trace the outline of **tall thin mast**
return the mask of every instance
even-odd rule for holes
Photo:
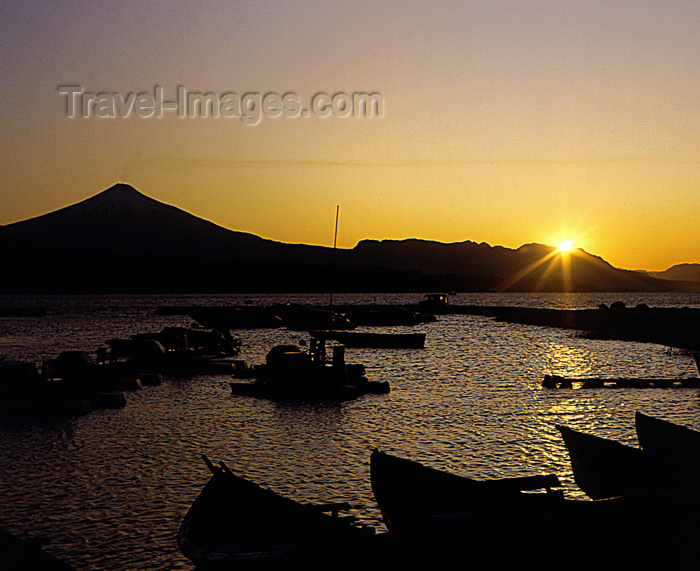
[[[337,233],[338,232],[339,204],[336,207],[336,215],[334,236],[333,249],[333,254],[332,258],[333,266],[331,279],[330,304],[331,309],[333,305],[333,291],[335,284],[336,262]]]

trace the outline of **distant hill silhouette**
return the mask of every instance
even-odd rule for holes
[[[350,267],[376,266],[389,269],[416,270],[429,274],[452,274],[462,276],[488,276],[495,279],[491,286],[491,290],[526,291],[664,291],[684,288],[685,286],[656,279],[631,271],[616,269],[607,262],[580,249],[565,258],[556,252],[556,248],[540,244],[529,244],[513,249],[468,241],[448,244],[418,240],[387,241],[363,241],[341,258]]]
[[[279,242],[224,228],[182,210],[147,197],[129,185],[118,184],[86,200],[41,216],[0,227],[0,263],[5,277],[0,285],[0,292],[222,292],[251,291],[423,291],[434,290],[483,291],[677,291],[700,288],[698,284],[668,281],[640,273],[616,269],[606,262],[579,249],[567,262],[549,246],[531,243],[516,250],[468,241],[448,244],[423,240],[362,240],[355,248],[336,250],[336,267],[332,267],[332,248]],[[569,269],[564,274],[562,264]]]
[[[653,277],[662,279],[695,282],[700,282],[700,264],[696,263],[686,263],[675,265],[663,271],[648,271],[647,274]]]

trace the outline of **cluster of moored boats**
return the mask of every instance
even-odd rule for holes
[[[436,320],[432,312],[447,304],[446,295],[430,294],[413,309],[397,306],[352,306],[329,309],[291,303],[270,306],[218,307],[187,306],[181,307],[158,307],[157,314],[186,314],[197,322],[192,328],[166,327],[159,332],[105,340],[107,347],[98,349],[94,358],[84,351],[65,351],[56,358],[44,361],[40,369],[33,363],[0,361],[0,382],[4,395],[0,405],[0,416],[72,416],[85,414],[96,408],[125,406],[124,391],[160,382],[160,375],[189,376],[200,374],[232,374],[240,380],[231,383],[232,394],[295,400],[346,400],[365,394],[381,394],[389,392],[389,382],[368,381],[363,365],[346,363],[344,347],[401,348],[419,349],[425,346],[425,333],[352,331],[358,325],[413,325]],[[270,350],[264,364],[249,366],[237,357],[241,343],[229,333],[231,329],[283,327],[293,330],[308,330],[311,339],[309,351],[294,345],[279,345]],[[326,342],[335,342],[330,359],[326,351]]]
[[[34,363],[0,361],[0,384],[4,391],[4,398],[0,403],[0,416],[74,416],[88,413],[93,409],[122,407],[127,403],[122,391],[137,389],[143,385],[158,384],[162,375],[189,376],[200,374],[232,374],[240,380],[230,383],[232,394],[292,400],[336,401],[350,399],[365,394],[381,394],[389,392],[389,383],[367,380],[364,365],[345,362],[345,346],[360,347],[424,348],[426,333],[386,333],[349,331],[344,329],[310,329],[310,346],[307,351],[296,345],[279,345],[270,350],[264,364],[249,366],[238,357],[241,341],[230,334],[225,311],[216,324],[221,329],[206,329],[201,325],[214,319],[200,316],[202,323],[193,328],[167,327],[156,333],[146,333],[105,340],[107,347],[98,349],[94,359],[85,351],[63,351],[56,359],[44,360],[39,370]],[[323,326],[342,324],[343,314],[291,304],[284,305],[287,326]],[[417,322],[428,320],[406,310],[377,312],[389,319]],[[328,341],[337,343],[332,348],[332,357],[327,356],[326,345]]]
[[[180,550],[200,568],[222,568],[256,567],[290,569],[303,564],[305,569],[405,568],[630,569],[692,568],[697,562],[696,540],[700,527],[700,495],[697,482],[700,474],[700,432],[638,413],[636,419],[640,448],[634,448],[558,426],[568,449],[576,482],[593,501],[565,498],[558,477],[552,474],[493,480],[476,480],[443,471],[376,450],[370,456],[370,484],[388,532],[382,534],[357,524],[352,515],[339,515],[352,507],[348,504],[304,505],[235,475],[224,463],[216,466],[204,458],[213,475],[183,519],[178,536]]]
[[[432,312],[447,306],[447,296],[443,294],[429,294],[413,308],[389,305],[319,307],[290,303],[265,306],[208,307],[204,306],[162,306],[157,309],[158,314],[175,314],[188,315],[202,327],[212,327],[220,330],[285,327],[293,331],[308,331],[310,338],[308,351],[303,340],[300,345],[283,344],[270,348],[264,363],[250,366],[240,359],[234,363],[234,376],[238,379],[230,384],[233,395],[287,400],[310,401],[339,401],[352,399],[365,394],[383,394],[390,391],[389,382],[368,381],[363,364],[345,363],[345,347],[419,349],[425,348],[426,334],[421,332],[392,332],[354,331],[356,326],[411,326],[436,320]],[[326,347],[329,342],[335,343],[330,357]]]
[[[290,400],[337,401],[351,399],[364,394],[383,394],[390,391],[389,382],[368,381],[363,364],[345,363],[345,346],[423,348],[425,340],[425,333],[392,333],[356,332],[325,329],[310,331],[310,346],[307,351],[296,345],[278,345],[270,350],[264,364],[249,366],[238,357],[241,342],[226,329],[221,330],[200,328],[166,327],[159,332],[135,334],[127,338],[115,338],[104,341],[108,348],[98,348],[95,358],[83,351],[64,351],[54,359],[45,359],[39,369],[33,362],[0,361],[0,385],[5,393],[0,405],[0,416],[25,416],[38,417],[83,415],[100,408],[120,408],[127,403],[122,392],[160,383],[161,375],[186,376],[201,374],[231,374],[239,379],[230,383],[232,394]],[[326,344],[335,340],[331,357],[327,353]],[[306,310],[295,308],[299,315]]]
[[[0,416],[25,417],[77,416],[102,408],[120,408],[127,404],[123,392],[161,383],[161,374],[177,375],[214,372],[231,373],[235,362],[231,357],[237,354],[240,341],[219,332],[175,327],[167,327],[156,333],[132,335],[129,339],[108,339],[106,343],[110,349],[98,349],[95,360],[87,352],[74,350],[61,352],[55,359],[44,359],[40,368],[31,362],[0,361],[0,384],[4,396],[0,401]]]
[[[241,306],[159,306],[156,310],[157,315],[187,315],[204,327],[218,329],[245,329],[286,327],[291,330],[351,330],[358,326],[412,326],[437,320],[434,315],[441,302],[445,308],[447,304],[447,295],[427,294],[424,299],[413,308],[394,305],[335,305],[331,308],[291,303],[278,304],[266,306],[249,305]],[[436,296],[440,298],[439,302],[435,300]]]
[[[345,363],[345,347],[421,349],[425,347],[425,333],[350,331],[355,324],[378,325],[396,324],[411,325],[435,319],[434,315],[412,311],[396,306],[374,306],[362,309],[355,307],[345,313],[294,304],[267,308],[232,308],[223,314],[217,313],[218,324],[229,326],[234,318],[241,324],[241,315],[248,315],[244,321],[251,324],[250,312],[271,312],[284,317],[279,320],[291,329],[306,329],[311,337],[308,351],[296,345],[277,345],[268,352],[265,363],[249,366],[241,361],[237,365],[233,375],[240,380],[230,383],[232,394],[288,400],[337,401],[352,399],[365,394],[384,394],[390,391],[389,382],[367,380],[364,365]],[[212,324],[201,307],[188,313],[202,322]],[[337,342],[332,348],[332,357],[328,357],[326,343]],[[222,324],[222,315],[228,315],[227,321]],[[429,294],[425,299],[433,299]]]

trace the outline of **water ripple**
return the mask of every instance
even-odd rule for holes
[[[425,351],[348,349],[347,360],[365,363],[370,379],[391,381],[392,392],[335,405],[292,405],[232,396],[226,378],[203,376],[186,379],[165,378],[164,384],[129,394],[126,409],[106,410],[73,420],[36,423],[5,421],[0,424],[0,499],[4,525],[13,531],[46,535],[54,540],[48,550],[82,569],[192,569],[178,552],[175,538],[180,521],[210,475],[198,456],[205,452],[213,461],[224,460],[235,472],[300,501],[347,501],[360,505],[359,518],[381,530],[381,518],[369,487],[369,453],[375,447],[457,473],[482,478],[557,473],[571,496],[581,495],[574,485],[567,454],[554,425],[563,424],[635,445],[633,416],[636,409],[700,429],[700,407],[696,390],[659,390],[547,391],[539,385],[544,374],[676,377],[688,367],[688,357],[667,355],[658,345],[581,339],[567,331],[500,323],[481,317],[448,315],[420,328],[429,335]],[[0,319],[0,352],[9,358],[39,360],[65,349],[94,350],[105,338],[158,329],[165,325],[188,325],[186,318],[153,316],[154,305],[181,303],[240,303],[240,296],[215,296],[194,299],[186,296],[80,297],[46,298],[52,309],[47,319]],[[457,302],[559,307],[590,307],[620,299],[628,303],[700,305],[700,297],[650,296],[536,295],[504,296],[462,294]],[[271,345],[297,339],[305,335],[280,329],[239,332],[244,342],[243,358],[260,363]],[[363,300],[347,296],[338,303]]]

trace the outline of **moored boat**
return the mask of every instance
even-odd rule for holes
[[[544,475],[481,481],[441,471],[421,464],[417,462],[374,450],[370,458],[370,474],[372,489],[389,531],[414,537],[428,535],[438,535],[458,529],[482,528],[499,520],[520,517],[554,509],[562,505],[561,494],[551,492],[551,488],[561,485],[556,475]],[[524,491],[546,489],[546,493],[528,494]]]
[[[360,348],[407,348],[416,349],[425,347],[426,333],[388,333],[347,331],[331,330],[315,330],[309,332],[311,336],[320,339],[331,339],[343,344],[347,347]]]
[[[433,314],[420,312],[400,306],[384,305],[376,305],[356,305],[342,306],[337,309],[346,314],[352,323],[357,326],[414,326],[420,323],[428,323],[437,321]]]
[[[284,325],[289,329],[298,331],[314,329],[333,329],[337,330],[352,329],[354,326],[346,316],[329,309],[293,303],[285,303],[285,304],[274,306],[275,313],[280,316]]]
[[[421,301],[417,303],[418,310],[434,313],[446,313],[449,306],[448,295],[443,293],[431,293],[425,295]]]
[[[344,346],[334,346],[332,359],[328,363],[325,347],[325,340],[312,337],[309,352],[304,351],[295,345],[277,345],[268,352],[265,363],[257,366],[236,369],[235,375],[244,378],[254,378],[256,381],[234,382],[230,384],[232,393],[237,395],[288,400],[317,401],[338,401],[352,399],[364,394],[383,394],[391,391],[388,382],[369,381],[364,374],[365,370],[361,364],[345,364]]]
[[[412,563],[411,568],[467,569],[574,569],[578,570],[636,568],[682,568],[697,555],[694,539],[700,530],[700,497],[695,494],[675,494],[662,492],[594,501],[564,499],[558,492],[529,494],[526,490],[559,486],[557,476],[540,476],[488,481],[478,481],[433,469],[415,462],[374,451],[370,463],[372,488],[390,533],[402,539],[406,560]]]
[[[351,518],[337,513],[350,507],[346,504],[305,505],[285,497],[236,475],[223,463],[216,467],[204,457],[212,476],[188,511],[179,529],[178,544],[182,553],[200,569],[267,568],[287,569],[295,563],[313,563],[314,557],[331,558],[326,563],[332,566],[333,553],[338,557],[345,548],[372,535],[372,530],[354,525]]]
[[[576,483],[590,498],[596,499],[645,494],[655,494],[672,491],[695,494],[700,488],[697,483],[700,476],[700,432],[637,412],[635,416],[635,422],[640,448],[629,446],[604,438],[579,432],[563,426],[558,426],[570,455],[572,469]]]
[[[669,421],[649,416],[640,412],[635,413],[635,425],[640,447],[643,451],[654,455],[665,456],[689,456],[693,457],[700,456],[700,432],[681,425],[676,424]]]
[[[698,482],[700,478],[700,432],[668,421],[636,412],[635,417],[635,425],[640,447],[644,453],[657,467],[657,471],[663,470],[669,486],[686,488],[691,487],[698,487]]]
[[[13,417],[38,418],[78,416],[90,413],[95,406],[90,404],[89,395],[75,395],[65,390],[61,383],[49,382],[41,376],[33,362],[9,362],[0,360],[0,418]]]
[[[576,431],[564,426],[556,425],[568,450],[576,484],[593,500],[643,493],[656,487],[653,467],[640,449],[629,446],[601,437]]]

